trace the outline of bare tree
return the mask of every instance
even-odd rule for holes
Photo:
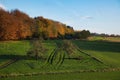
[[[68,40],[64,40],[63,43],[62,47],[65,52],[66,50],[66,52],[70,58],[70,55],[74,53],[75,49],[75,48],[72,42]]]
[[[30,49],[27,54],[28,56],[32,56],[36,58],[37,61],[39,58],[43,58],[44,54],[45,54],[47,49],[45,48],[42,42],[42,39],[35,39],[31,41],[32,47]]]

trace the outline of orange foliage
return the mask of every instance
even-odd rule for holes
[[[67,27],[65,24],[55,21],[41,17],[31,18],[26,14],[18,10],[14,10],[10,12],[2,10],[0,10],[0,40],[11,40],[26,39],[28,37],[34,37],[33,35],[41,36],[47,38],[56,38],[60,35],[70,34],[74,32],[74,31],[71,27]]]

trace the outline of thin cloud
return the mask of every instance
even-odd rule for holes
[[[0,4],[0,9],[4,9],[5,11],[6,7],[2,4]]]
[[[82,19],[93,19],[93,17],[91,16],[83,16]]]

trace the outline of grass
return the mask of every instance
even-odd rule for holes
[[[99,59],[106,64],[114,67],[120,67],[120,53],[118,52],[105,52],[95,51],[89,50],[85,50],[85,52],[86,52],[92,56],[93,56]]]
[[[0,42],[0,55],[26,55],[26,53],[30,47],[30,43],[27,41],[2,41],[4,42]]]
[[[12,46],[14,49],[16,45],[17,49],[15,51],[16,53],[14,54],[18,57],[20,57],[23,59],[16,62],[17,63],[12,64],[5,68],[0,70],[1,74],[9,74],[13,72],[16,73],[36,72],[40,72],[53,71],[53,72],[57,70],[58,71],[71,70],[75,71],[73,70],[92,70],[102,68],[100,69],[105,68],[107,68],[107,66],[100,63],[88,56],[76,50],[75,53],[75,55],[72,55],[73,58],[77,56],[81,56],[81,60],[77,60],[71,59],[72,60],[67,59],[68,57],[66,56],[64,61],[62,65],[61,64],[60,66],[58,62],[62,63],[60,62],[63,60],[59,60],[61,55],[62,58],[63,54],[67,55],[66,54],[66,53],[63,52],[65,51],[60,51],[57,53],[53,53],[51,58],[50,59],[50,60],[54,59],[53,62],[53,64],[45,64],[46,60],[39,60],[37,61],[33,59],[26,59],[25,54],[26,56],[26,49],[29,49],[30,48],[30,44],[26,43],[28,45],[22,44],[22,42],[21,42],[17,41],[19,42],[13,43],[10,42],[6,44],[10,45],[7,48],[7,49],[10,48],[12,49]],[[55,48],[56,46],[54,42],[51,42],[47,41],[43,43],[45,44],[44,45],[47,47],[48,51],[45,55],[46,55],[45,57],[47,58]],[[27,46],[29,47],[25,48],[27,47],[23,47],[21,46],[25,46],[23,45]],[[20,49],[24,51],[23,54],[22,51],[18,50]],[[9,53],[13,54],[12,51]],[[6,55],[7,53],[9,51],[6,51]],[[57,66],[56,66],[57,64],[59,65]],[[13,55],[8,55],[11,56]],[[57,57],[52,57],[55,56]],[[3,51],[5,51],[4,49]],[[22,48],[24,49],[21,49]],[[61,67],[58,67],[59,66]]]
[[[15,57],[20,58],[18,61],[2,69],[0,69],[0,75],[18,74],[35,73],[42,73],[53,72],[51,73],[58,72],[75,72],[74,74],[70,73],[63,75],[65,74],[60,74],[54,75],[52,74],[46,75],[32,76],[31,79],[39,79],[41,76],[41,80],[46,80],[46,77],[52,80],[52,79],[56,79],[58,80],[58,77],[61,77],[60,80],[62,79],[65,80],[70,79],[68,80],[73,80],[73,78],[75,78],[75,80],[80,79],[86,80],[90,79],[90,76],[92,76],[92,78],[91,80],[96,80],[93,75],[95,75],[99,77],[101,76],[100,80],[111,80],[118,79],[118,73],[120,73],[120,72],[110,72],[111,76],[108,75],[109,72],[104,72],[105,75],[103,75],[103,72],[93,72],[95,73],[88,72],[88,73],[84,71],[94,71],[107,69],[114,68],[120,68],[120,60],[119,55],[120,57],[120,52],[119,47],[120,49],[120,43],[118,42],[114,42],[96,41],[89,41],[77,40],[73,40],[72,42],[79,47],[82,52],[81,53],[78,49],[74,50],[74,54],[71,55],[71,59],[68,59],[68,56],[65,51],[61,50],[58,50],[54,52],[52,51],[57,47],[56,42],[59,44],[63,44],[61,40],[47,40],[43,42],[44,46],[49,50],[45,53],[44,57],[47,59],[41,60],[42,59],[36,60],[33,58],[27,58],[26,54],[28,50],[29,50],[31,46],[29,42],[30,41],[16,41],[0,42],[0,65],[4,64],[6,62],[11,59]],[[23,76],[19,77],[16,77],[15,79],[19,80],[20,79],[28,79],[27,77]],[[76,73],[78,71],[82,71],[86,73]],[[78,57],[78,55],[80,59],[79,60],[73,59],[77,57]],[[65,59],[61,58],[65,55]],[[10,80],[14,79],[14,78],[10,78]],[[87,75],[88,77],[88,78],[84,76]],[[66,76],[70,76],[71,77],[66,77]],[[4,78],[7,79],[9,80],[9,78]],[[100,60],[101,62],[97,61]],[[57,76],[54,78],[52,77]],[[74,75],[75,73],[77,75]],[[99,80],[99,78],[96,79]],[[51,54],[51,58],[50,56]],[[74,77],[72,76],[76,76]],[[116,79],[115,77],[116,75]],[[97,59],[99,60],[96,60]],[[104,63],[101,63],[102,62]],[[84,77],[81,77],[82,76]]]
[[[93,41],[103,41],[116,42],[120,42],[120,37],[106,37],[96,36],[92,36],[88,38],[88,40]]]
[[[110,52],[114,52],[112,53],[116,52],[120,52],[120,48],[119,50],[120,46],[120,42],[113,42],[99,41],[90,41],[78,40],[74,40],[76,41],[72,41],[81,49],[88,50],[98,51],[105,52],[103,51]]]
[[[42,75],[30,76],[25,76],[15,77],[3,78],[0,80],[120,80],[120,74],[119,76],[120,72],[86,72],[84,73],[72,73],[58,74],[51,74],[45,75],[47,74]]]
[[[109,65],[115,67],[120,67],[120,57],[119,59],[120,53],[120,48],[119,50],[120,46],[120,42],[107,42],[93,41],[72,41],[77,45],[78,45],[80,49],[90,55],[95,57],[103,62],[107,65]]]

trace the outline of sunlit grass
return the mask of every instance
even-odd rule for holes
[[[84,73],[72,73],[58,74],[53,74],[45,75],[47,74],[43,75],[31,76],[25,76],[15,77],[3,78],[0,80],[119,80],[120,78],[120,74],[119,76],[120,72],[86,72]]]
[[[69,58],[67,54],[62,50],[56,53],[55,54],[54,52],[55,56],[53,59],[53,60],[52,64],[51,64],[47,62],[47,58],[48,58],[51,53],[56,47],[57,46],[55,42],[57,41],[58,42],[62,43],[62,41],[58,40],[48,40],[43,42],[44,46],[48,49],[44,56],[46,59],[42,60],[41,59],[37,60],[33,59],[27,59],[22,56],[26,56],[27,51],[29,50],[31,46],[29,41],[24,41],[4,42],[0,42],[0,56],[1,56],[0,60],[0,64],[2,64],[8,60],[11,59],[11,55],[15,55],[23,57],[23,59],[21,59],[14,63],[6,67],[7,68],[0,69],[0,74],[7,75],[5,74],[10,74],[12,73],[17,74],[24,73],[22,74],[31,73],[37,73],[57,72],[62,72],[60,71],[67,73],[65,72],[86,71],[94,71],[106,69],[113,68],[120,68],[120,60],[119,55],[120,57],[120,51],[119,49],[120,43],[108,42],[90,41],[73,40],[73,43],[79,47],[81,51],[86,52],[84,53],[83,53],[76,49],[74,52],[76,54],[72,54],[71,57],[72,58],[80,57],[80,60],[71,59],[67,59]],[[73,80],[73,74],[76,74],[76,79],[90,80],[89,78],[89,74],[91,77],[92,75],[92,80],[94,80],[94,75],[93,77],[91,72],[91,74],[87,73],[69,73],[71,74],[66,74],[66,76],[71,76],[71,78],[66,77],[62,74],[58,74],[55,78],[51,77],[54,76],[50,74],[50,76],[48,75],[38,76],[34,76],[30,79],[37,79],[39,78],[47,80],[47,79],[43,77],[47,76],[51,78],[49,79],[56,79],[61,76],[63,79],[68,80],[66,79]],[[113,76],[113,78],[107,78],[109,77],[107,71],[106,74],[105,72],[106,76],[102,75],[102,73],[97,73],[95,72],[98,77],[100,75],[104,77],[99,79],[106,80],[105,78],[109,79],[110,80],[115,79],[114,77],[116,76],[116,80],[117,78],[118,80],[117,72],[111,72],[111,76]],[[61,65],[57,62],[61,61],[60,59],[60,55],[63,56],[60,54],[64,54],[66,55],[63,63]],[[8,58],[3,59],[1,55],[9,55]],[[26,78],[27,80],[27,77],[17,77],[18,80],[24,78],[24,79]],[[103,62],[104,63],[101,63],[98,61],[94,59],[95,58],[99,60]],[[86,75],[85,74],[88,75],[88,77],[87,79],[84,75]],[[80,75],[84,77],[80,77],[77,75]],[[15,78],[11,78],[9,79],[13,79]],[[86,55],[89,54],[90,56]],[[95,57],[93,58],[91,57]],[[61,78],[59,79],[61,80]],[[98,78],[97,80],[99,80]]]

